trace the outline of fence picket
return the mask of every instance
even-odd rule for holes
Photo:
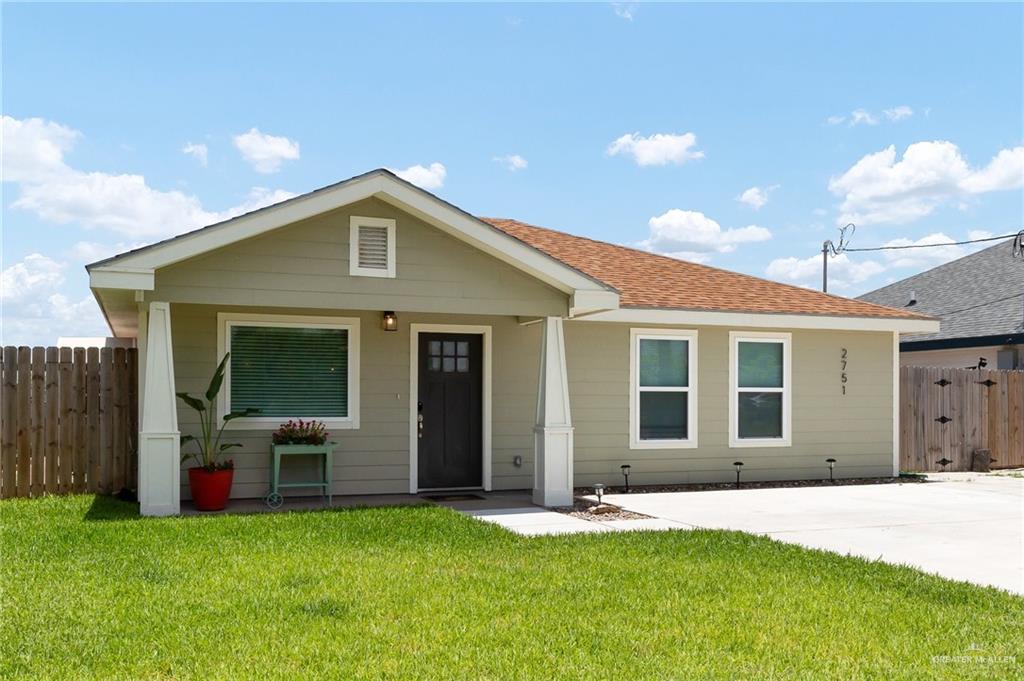
[[[100,442],[101,492],[108,493],[112,491],[113,485],[112,479],[113,473],[113,404],[113,349],[104,347],[100,351],[100,404],[99,417],[101,438]]]
[[[58,465],[60,443],[59,430],[59,374],[58,347],[47,347],[45,354],[45,378],[46,412],[45,436],[46,446],[45,481],[46,493],[55,494],[59,492]]]
[[[31,361],[32,384],[30,400],[32,445],[31,474],[30,487],[32,496],[41,496],[45,489],[45,386],[45,347],[33,347]]]
[[[74,387],[73,402],[73,434],[74,470],[73,489],[75,493],[83,493],[87,491],[87,421],[85,409],[87,396],[86,371],[86,355],[85,348],[78,347],[73,349],[73,383]]]
[[[31,491],[30,482],[30,472],[32,452],[32,444],[30,428],[31,358],[30,347],[20,346],[18,350],[17,420],[17,439],[18,453],[17,476],[17,490],[19,496],[30,496]]]
[[[73,356],[71,347],[60,347],[59,352],[60,398],[59,454],[57,470],[58,474],[58,487],[61,494],[72,492],[73,470],[73,453],[74,435],[72,405],[72,397],[74,392],[72,362]]]
[[[17,349],[12,346],[3,347],[2,368],[2,403],[0,407],[2,422],[0,426],[0,493],[4,498],[16,496],[17,443],[16,438],[17,408]]]
[[[100,453],[100,406],[99,402],[100,392],[100,358],[99,349],[90,347],[86,350],[87,373],[87,388],[86,392],[87,414],[87,436],[86,457],[88,464],[87,480],[89,492],[95,493],[100,491],[101,470]]]

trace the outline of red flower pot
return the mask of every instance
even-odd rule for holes
[[[193,467],[188,469],[190,488],[193,502],[196,508],[201,511],[215,511],[224,509],[227,504],[233,479],[233,468],[222,469],[213,471],[199,467]]]

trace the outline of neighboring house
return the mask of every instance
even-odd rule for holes
[[[182,483],[178,431],[195,432],[195,414],[178,406],[174,391],[201,392],[223,353],[233,353],[218,410],[258,407],[262,415],[230,422],[236,466],[234,497],[258,497],[266,493],[269,432],[290,417],[322,418],[338,443],[333,472],[335,494],[414,493],[429,489],[531,489],[541,505],[569,505],[574,485],[621,483],[620,465],[630,464],[637,484],[734,480],[733,462],[742,459],[744,480],[822,477],[827,457],[836,457],[841,476],[891,475],[897,472],[897,338],[901,332],[935,332],[938,323],[924,315],[824,294],[506,220],[476,218],[383,170],[377,170],[290,200],[88,266],[91,286],[115,336],[137,339],[141,357],[139,491],[143,514],[177,514]]]
[[[901,364],[905,366],[923,366],[957,368],[976,367],[980,364],[989,369],[1024,369],[1024,262],[1013,254],[1013,238],[972,254],[860,296],[860,300],[930,315],[940,319],[940,332],[904,338],[901,342]]]

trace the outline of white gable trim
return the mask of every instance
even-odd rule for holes
[[[370,197],[376,197],[412,214],[439,229],[505,262],[566,293],[586,291],[591,309],[615,309],[618,304],[618,293],[609,287],[514,238],[385,171],[375,171],[320,190],[135,251],[88,266],[92,288],[125,288],[153,290],[152,274],[158,269]],[[149,280],[134,279],[130,282],[107,276],[113,272],[128,272],[149,275]]]

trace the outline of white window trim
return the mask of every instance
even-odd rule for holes
[[[698,444],[698,373],[697,354],[698,332],[693,330],[647,328],[631,328],[630,333],[630,348],[629,352],[630,372],[630,404],[629,415],[630,437],[629,449],[681,449],[696,448]],[[684,340],[688,342],[688,385],[687,389],[677,388],[667,388],[659,390],[675,392],[688,392],[687,408],[688,437],[684,439],[661,439],[657,440],[643,439],[639,437],[640,406],[639,365],[639,344],[641,339],[667,339]],[[644,391],[657,391],[657,388],[645,388]]]
[[[396,278],[395,256],[396,252],[396,223],[395,219],[357,216],[350,216],[350,265],[349,272],[350,276],[363,276],[383,278]],[[359,247],[359,228],[364,226],[371,227],[387,227],[387,261],[388,265],[386,270],[359,267],[358,251]]]
[[[729,401],[729,447],[734,448],[777,447],[790,447],[792,443],[792,365],[791,353],[792,334],[787,332],[775,332],[731,331],[729,336],[730,340],[729,361],[729,380],[730,384]],[[746,342],[783,343],[783,388],[773,388],[743,389],[760,392],[778,392],[782,394],[782,438],[738,438],[738,397],[740,390],[738,384],[738,342]]]
[[[348,344],[349,351],[348,364],[348,417],[344,418],[297,414],[289,416],[246,417],[230,420],[226,425],[226,430],[274,430],[282,423],[289,419],[318,420],[323,422],[328,429],[358,429],[360,420],[359,390],[360,382],[360,322],[359,318],[339,317],[283,315],[239,313],[218,313],[217,319],[218,331],[217,354],[216,359],[218,363],[230,349],[230,327],[235,325],[298,328],[346,329],[349,333]],[[222,424],[224,415],[230,412],[230,379],[231,367],[229,361],[225,374],[224,381],[217,403],[217,422]]]

